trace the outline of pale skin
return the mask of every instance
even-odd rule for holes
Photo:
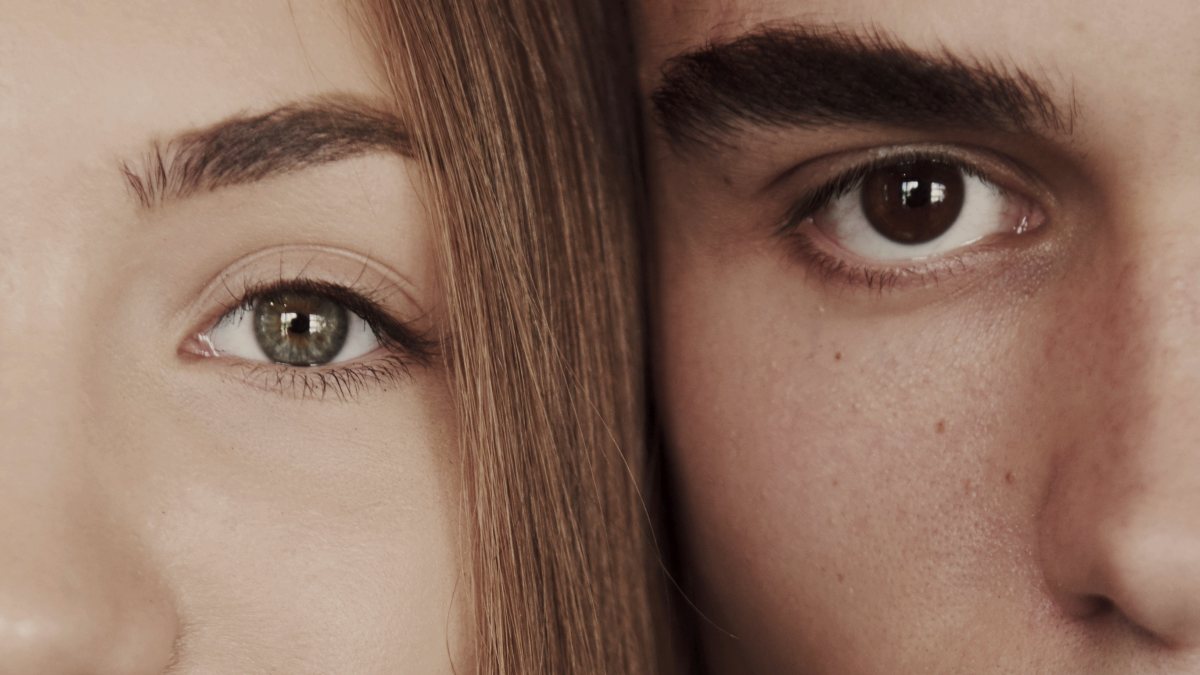
[[[229,119],[332,95],[383,104],[388,95],[370,49],[343,3],[329,1],[54,3],[0,0],[0,307],[0,540],[0,673],[320,673],[469,672],[468,596],[461,576],[454,424],[444,370],[436,358],[343,392],[319,377],[298,380],[287,368],[210,348],[233,342],[211,331],[249,284],[303,279],[372,294],[390,318],[435,335],[441,307],[430,232],[411,159],[378,147],[317,165],[142,205],[121,170],[123,162],[137,168],[152,144]],[[363,333],[364,353],[307,372],[356,367],[388,351]]]
[[[1200,362],[1192,345],[1200,322],[1200,238],[1194,221],[1200,202],[1199,10],[1194,3],[1052,2],[692,1],[643,0],[638,17],[643,94],[659,88],[666,58],[764,26],[838,26],[845,31],[883,30],[914,51],[1024,70],[1065,115],[1061,128],[992,130],[965,124],[741,124],[718,150],[672,144],[646,101],[655,233],[654,317],[657,391],[679,494],[686,571],[712,673],[1200,673],[1200,420]],[[985,238],[907,261],[901,244],[852,251],[846,222],[816,244],[824,252],[878,270],[908,269],[897,283],[868,287],[866,275],[822,275],[778,224],[800,195],[827,180],[834,168],[895,147],[940,148],[983,166],[986,179],[1042,219],[1031,229],[993,220]],[[802,233],[835,218],[826,210],[800,225]]]

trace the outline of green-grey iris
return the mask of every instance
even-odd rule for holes
[[[295,366],[315,366],[329,363],[339,354],[346,342],[350,319],[349,313],[343,306],[322,295],[302,292],[281,292],[261,297],[254,305],[254,330],[257,341],[266,356],[273,361]]]

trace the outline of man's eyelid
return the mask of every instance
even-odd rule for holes
[[[1059,206],[1055,191],[1037,172],[1020,160],[986,147],[957,144],[927,143],[923,144],[900,144],[839,151],[804,160],[777,177],[764,190],[764,197],[768,192],[772,198],[795,201],[798,193],[816,190],[830,181],[859,167],[886,162],[890,160],[931,159],[959,166],[998,188],[1029,200],[1048,212]]]
[[[965,163],[1002,169],[1021,185],[1029,185],[1039,193],[1051,193],[1050,184],[1035,167],[1047,156],[1060,156],[1060,152],[1040,144],[1031,145],[1026,138],[995,138],[951,133],[938,136],[924,132],[905,132],[886,129],[859,133],[847,131],[846,138],[832,140],[818,145],[801,141],[789,143],[783,138],[766,152],[780,158],[767,160],[769,166],[764,167],[759,154],[746,147],[737,152],[746,159],[733,164],[758,163],[758,173],[745,169],[732,171],[736,179],[746,179],[742,190],[751,198],[769,197],[794,185],[798,177],[806,182],[819,181],[820,177],[843,172],[850,166],[887,155],[924,152],[957,159]]]

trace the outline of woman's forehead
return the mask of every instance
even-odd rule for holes
[[[0,0],[0,126],[0,147],[19,156],[39,156],[52,147],[72,148],[84,154],[99,143],[141,143],[144,138],[210,124],[233,114],[335,91],[377,95],[371,51],[360,37],[345,3],[321,0],[298,2],[265,0],[248,3],[225,0],[176,2],[56,3]]]

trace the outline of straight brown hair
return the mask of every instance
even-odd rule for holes
[[[444,344],[457,405],[474,621],[475,659],[480,673],[653,673],[669,666],[667,651],[656,638],[656,615],[665,598],[642,492],[645,468],[643,334],[638,243],[640,178],[632,59],[624,5],[612,0],[367,0],[365,20],[378,46],[400,113],[413,130],[413,149],[426,170],[428,210],[440,235],[440,265],[449,318]]]

